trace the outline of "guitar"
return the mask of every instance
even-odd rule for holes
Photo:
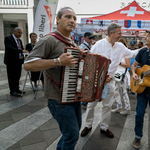
[[[131,91],[134,92],[138,92],[136,93],[140,94],[144,91],[146,87],[150,87],[150,67],[149,65],[145,65],[141,68],[136,68],[135,72],[138,76],[139,79],[137,81],[133,80],[133,74],[131,77]]]

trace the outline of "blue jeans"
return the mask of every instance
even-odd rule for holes
[[[137,94],[137,105],[136,109],[135,124],[135,130],[134,128],[135,133],[135,137],[139,139],[141,139],[143,135],[143,130],[144,118],[145,110],[147,106],[148,100],[149,102],[149,108],[150,106],[150,88],[146,88],[143,92],[142,94]]]
[[[50,99],[48,101],[48,106],[51,113],[54,119],[58,122],[60,130],[62,134],[62,136],[57,145],[57,150],[74,150],[74,148],[78,140],[79,136],[79,131],[81,127],[81,104],[82,103],[78,102],[67,104],[60,104],[58,101]]]

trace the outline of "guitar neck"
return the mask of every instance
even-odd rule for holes
[[[144,77],[150,74],[150,70],[147,71],[143,73],[144,75]]]

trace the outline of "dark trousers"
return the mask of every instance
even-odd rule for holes
[[[19,81],[21,76],[22,64],[18,63],[18,64],[13,65],[15,64],[7,64],[7,71],[8,81],[11,94],[13,92],[17,92],[19,89]]]
[[[137,94],[137,105],[136,109],[135,124],[135,137],[139,139],[141,139],[143,135],[143,130],[144,118],[145,110],[147,107],[148,101],[149,103],[149,108],[150,106],[150,87],[147,87],[141,94]]]

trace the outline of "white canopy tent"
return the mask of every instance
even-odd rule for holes
[[[139,6],[136,1],[133,1],[131,4],[119,10],[105,15],[89,18],[82,18],[81,20],[81,24],[84,25],[92,25],[93,27],[93,32],[102,34],[105,33],[108,26],[111,22],[116,22],[122,25],[123,33],[124,36],[145,36],[145,30],[150,30],[150,13]]]

